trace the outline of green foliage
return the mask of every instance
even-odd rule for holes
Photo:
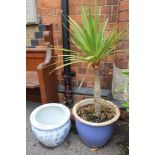
[[[128,112],[129,110],[129,102],[126,101],[122,103],[122,105]]]
[[[122,105],[128,112],[129,110],[129,103],[130,102],[126,101],[122,103]],[[127,72],[122,72],[122,75],[126,77],[129,77],[129,71],[125,71]]]
[[[70,42],[71,42],[79,49],[84,53],[84,56],[79,56],[78,52],[66,49],[61,49],[53,48],[59,50],[63,50],[71,52],[71,54],[68,59],[70,59],[72,63],[77,63],[78,61],[81,62],[81,61],[90,63],[93,65],[99,64],[100,61],[104,58],[112,54],[117,46],[118,46],[118,42],[123,38],[125,31],[121,32],[117,32],[117,26],[114,27],[112,31],[107,36],[106,31],[106,30],[108,22],[108,19],[105,20],[103,24],[102,23],[101,25],[99,8],[96,3],[94,13],[94,15],[90,5],[88,7],[88,13],[82,6],[81,9],[82,21],[82,25],[80,25],[69,16],[69,20],[67,19],[70,25],[70,30],[67,31],[69,31],[71,36],[70,38]]]
[[[115,26],[108,36],[106,33],[106,30],[108,22],[108,19],[105,20],[103,24],[101,24],[100,19],[100,14],[99,9],[97,5],[95,7],[95,13],[94,15],[91,9],[91,7],[89,4],[88,9],[88,16],[87,14],[83,7],[81,7],[82,22],[82,26],[81,26],[77,23],[70,17],[69,18],[70,28],[71,36],[70,41],[79,49],[83,52],[84,52],[84,55],[83,60],[90,62],[95,65],[96,64],[97,64],[104,58],[108,56],[113,53],[114,49],[118,46],[118,42],[121,40],[124,35],[124,32],[119,32],[118,34],[117,27],[118,26]]]
[[[99,64],[102,59],[112,54],[117,46],[119,42],[123,37],[126,31],[120,32],[117,31],[117,26],[115,26],[111,32],[107,35],[106,30],[108,22],[107,18],[101,25],[100,17],[100,13],[99,8],[96,3],[94,10],[95,10],[93,14],[93,12],[90,5],[88,7],[88,11],[86,11],[82,6],[81,9],[82,21],[82,25],[80,25],[69,16],[68,19],[67,19],[70,25],[70,30],[68,30],[70,33],[70,42],[74,44],[79,50],[83,52],[83,56],[79,56],[81,55],[76,51],[65,49],[60,49],[53,47],[53,49],[65,51],[67,51],[71,53],[65,60],[66,62],[71,61],[68,63],[60,66],[55,69],[55,70],[63,67],[67,65],[70,65],[75,63],[84,62],[88,62],[88,64],[86,74],[88,71],[90,66],[92,65],[94,66]],[[82,84],[84,79],[83,77]]]
[[[122,75],[126,77],[129,77],[129,72],[127,70],[126,72],[122,72]]]

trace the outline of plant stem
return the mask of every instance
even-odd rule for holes
[[[101,91],[100,84],[101,86],[100,81],[100,79],[99,68],[95,66],[94,69],[94,98],[95,112],[96,114],[100,114],[101,112]]]

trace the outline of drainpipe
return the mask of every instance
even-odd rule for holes
[[[69,35],[69,31],[66,29],[69,29],[69,23],[66,19],[66,18],[68,19],[69,10],[68,9],[68,0],[61,0],[61,4],[62,18],[62,23],[65,25],[62,25],[62,38],[63,48],[68,49],[70,49]],[[74,75],[76,74],[71,72],[71,68],[70,65],[64,67],[64,72],[62,74],[64,78],[64,87],[65,85],[64,97],[66,105],[70,107],[71,108],[73,107],[74,103],[74,101],[72,95],[71,78],[72,76],[76,76]],[[64,61],[67,56],[63,56],[63,60],[64,64],[65,64],[71,61]],[[68,55],[71,53],[69,52],[63,51],[63,55]]]

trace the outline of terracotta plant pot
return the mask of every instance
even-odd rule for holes
[[[70,119],[70,110],[65,106],[61,104],[53,103],[49,104],[45,104],[38,107],[31,113],[30,118],[31,125],[32,129],[32,132],[37,139],[46,146],[50,147],[54,147],[59,145],[62,143],[63,143],[69,132],[71,124]]]
[[[93,98],[89,99],[86,99],[81,101],[74,105],[73,110],[73,116],[74,114],[76,128],[79,135],[79,136],[84,143],[88,146],[92,148],[98,148],[104,146],[109,140],[112,137],[114,129],[115,122],[117,121],[120,115],[120,111],[118,107],[116,105],[109,101],[105,100],[102,99],[101,102],[107,106],[113,108],[114,112],[115,112],[115,116],[110,120],[102,123],[95,123],[87,121],[83,119],[77,115],[77,110],[81,107],[90,104],[92,104],[94,100]]]

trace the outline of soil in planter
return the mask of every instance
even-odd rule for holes
[[[95,123],[99,123],[107,121],[111,119],[115,116],[115,112],[114,112],[113,108],[112,108],[105,106],[101,105],[101,114],[98,115],[96,114],[95,113],[94,105],[93,104],[89,104],[89,105],[84,106],[80,108],[79,108],[77,112],[78,116],[87,121],[89,121]]]

